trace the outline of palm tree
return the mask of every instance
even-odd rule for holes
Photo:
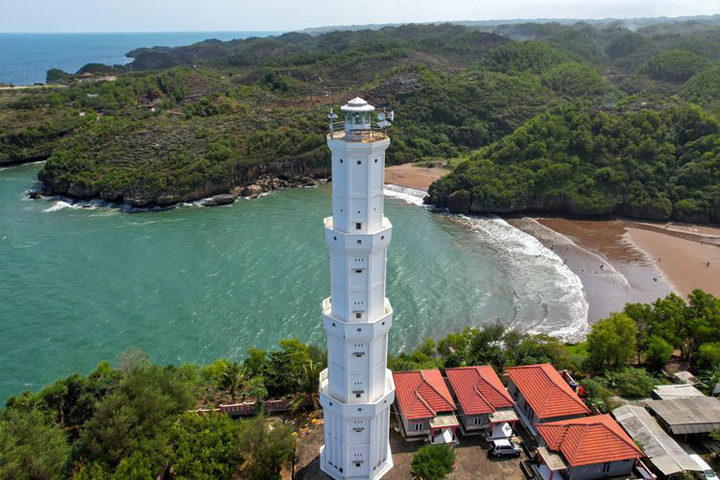
[[[224,367],[220,374],[220,379],[219,384],[220,388],[226,391],[230,394],[233,403],[236,401],[236,392],[242,389],[245,379],[245,372],[242,366],[236,362],[229,362]]]
[[[319,406],[319,377],[323,366],[319,363],[309,360],[303,367],[301,378],[299,380],[299,391],[292,400],[292,409],[296,410],[307,398],[311,398],[313,409],[316,410]]]

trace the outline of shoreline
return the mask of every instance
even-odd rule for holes
[[[621,311],[627,303],[650,303],[673,292],[684,297],[697,288],[720,297],[720,226],[651,221],[620,217],[598,219],[578,218],[537,213],[532,215],[501,215],[503,219],[513,226],[531,235],[560,256],[570,269],[581,279],[589,306],[588,318],[591,324],[617,311]],[[426,191],[432,181],[442,177],[448,170],[437,168],[414,167],[410,164],[386,167],[386,183]]]
[[[385,169],[385,183],[402,187],[407,187],[419,190],[427,191],[431,183],[446,175],[450,170],[440,167],[435,167],[431,168],[418,166],[412,163],[404,163],[406,164],[387,166]]]

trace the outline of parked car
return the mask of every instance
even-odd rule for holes
[[[718,476],[716,474],[712,469],[699,455],[695,454],[691,454],[690,457],[698,464],[702,471],[697,473],[700,479],[713,480],[718,480]]]
[[[521,450],[520,446],[511,440],[505,439],[500,439],[491,441],[491,448],[489,453],[497,458],[504,456],[513,456],[517,457],[521,455]]]

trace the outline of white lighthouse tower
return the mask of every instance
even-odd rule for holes
[[[384,131],[390,124],[383,114],[378,115],[378,123],[373,122],[375,108],[359,97],[341,108],[345,121],[333,124],[337,116],[330,113],[331,124],[327,142],[332,154],[332,216],[324,219],[325,239],[330,249],[331,297],[323,301],[322,310],[328,345],[328,367],[320,375],[320,397],[324,418],[324,444],[321,450],[321,469],[336,479],[378,479],[393,466],[389,443],[389,414],[395,390],[391,372],[386,368],[388,336],[393,313],[389,300],[385,297],[386,273],[386,252],[391,239],[392,225],[383,214],[383,197],[385,152],[391,142]]]

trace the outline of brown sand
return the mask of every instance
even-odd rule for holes
[[[637,292],[658,296],[662,296],[664,280],[678,294],[686,295],[697,287],[715,295],[720,295],[720,229],[714,227],[686,225],[649,223],[618,219],[614,220],[570,220],[562,218],[537,218],[538,222],[572,239],[577,245],[600,255],[627,278],[631,288],[631,297],[638,297]]]
[[[703,236],[703,240],[692,240],[669,234],[664,234],[656,230],[628,227],[628,239],[649,255],[678,293],[686,295],[697,287],[720,298],[720,233],[717,237]]]
[[[423,190],[427,190],[431,183],[447,174],[450,170],[440,167],[428,168],[415,165],[411,163],[385,167],[385,183]]]

